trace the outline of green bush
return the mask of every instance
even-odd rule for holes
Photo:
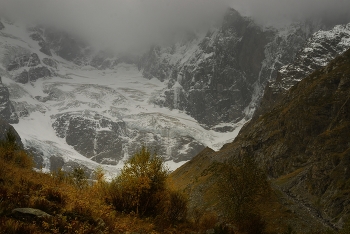
[[[128,213],[133,212],[141,216],[153,216],[157,215],[157,207],[164,195],[164,191],[166,191],[166,182],[169,173],[167,169],[164,165],[164,160],[156,154],[152,155],[146,147],[141,147],[143,148],[127,161],[121,171],[121,174],[112,181],[108,192],[109,198],[116,210],[123,211]]]

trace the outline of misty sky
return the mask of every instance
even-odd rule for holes
[[[0,15],[5,15],[12,18],[19,18],[27,22],[40,22],[56,26],[78,34],[98,46],[112,47],[118,51],[143,48],[149,44],[161,42],[166,34],[168,36],[179,30],[209,27],[214,22],[221,19],[228,6],[235,8],[243,14],[254,18],[262,24],[283,23],[295,19],[301,19],[311,16],[327,17],[332,20],[344,23],[350,21],[350,0],[0,0]]]

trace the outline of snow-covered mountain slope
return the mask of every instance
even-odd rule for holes
[[[57,51],[51,48],[49,43],[46,51],[42,50],[42,40],[37,40],[31,36],[33,31],[20,25],[3,22],[4,27],[0,32],[0,73],[2,77],[3,84],[8,88],[10,100],[14,108],[13,114],[18,116],[19,122],[13,125],[20,135],[25,146],[33,152],[37,164],[47,170],[54,170],[60,167],[67,169],[79,165],[92,169],[102,163],[108,172],[113,173],[122,166],[122,162],[143,144],[155,149],[158,153],[166,158],[170,167],[175,168],[190,159],[206,146],[217,150],[225,143],[233,140],[244,122],[240,122],[232,126],[235,130],[225,133],[220,133],[205,129],[193,118],[181,111],[158,106],[153,102],[168,85],[167,81],[162,82],[157,79],[145,79],[142,74],[135,65],[119,62],[113,65],[113,69],[103,69],[83,64],[77,65],[76,61],[68,61],[57,55]]]
[[[224,144],[233,140],[244,123],[251,118],[260,101],[266,83],[275,77],[279,69],[292,61],[311,35],[318,30],[327,27],[319,21],[309,21],[291,24],[282,29],[265,28],[230,8],[226,14],[221,27],[212,29],[206,34],[185,33],[179,42],[169,47],[155,46],[137,62],[131,57],[119,57],[108,52],[96,52],[85,43],[59,30],[40,26],[30,27],[3,21],[0,31],[0,73],[3,78],[3,88],[0,113],[2,117],[14,123],[19,122],[14,125],[24,140],[25,146],[33,151],[37,164],[49,170],[83,164],[90,168],[102,164],[114,171],[143,144],[155,149],[159,154],[165,157],[174,168],[191,158],[207,146],[217,150]]]
[[[350,23],[345,25],[338,25],[329,30],[321,30],[313,34],[302,47],[292,62],[282,67],[274,78],[270,81],[266,87],[263,99],[262,100],[261,109],[268,109],[272,107],[291,87],[316,70],[326,65],[337,56],[343,53],[350,48]]]
[[[259,102],[267,81],[273,78],[281,67],[291,62],[299,50],[313,32],[325,27],[321,21],[317,20],[294,23],[282,29],[266,28],[256,23],[250,18],[241,16],[237,11],[230,9],[226,14],[222,26],[212,30],[204,35],[189,34],[184,40],[170,47],[154,47],[141,60],[139,66],[142,70],[145,77],[151,78],[155,77],[161,80],[169,79],[168,87],[162,91],[162,93],[155,102],[159,105],[184,111],[208,128],[225,131],[231,128],[224,123],[238,122],[242,119],[250,119]]]

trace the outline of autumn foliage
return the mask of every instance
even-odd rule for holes
[[[102,168],[95,169],[94,183],[88,182],[81,168],[76,168],[70,173],[59,170],[50,174],[37,172],[32,169],[33,164],[30,155],[16,144],[14,139],[9,135],[7,140],[0,143],[0,233],[12,234],[19,233],[75,233],[79,234],[92,233],[124,233],[128,232],[149,233],[187,233],[193,227],[187,226],[174,228],[170,225],[184,220],[187,208],[187,199],[182,193],[169,191],[167,184],[168,171],[165,167],[160,157],[151,154],[144,148],[128,161],[121,174],[110,183],[105,180]],[[13,216],[12,209],[25,207],[39,209],[51,215],[50,217],[42,218],[32,217],[20,218]],[[178,207],[183,207],[179,213]],[[123,194],[120,198],[119,193]]]
[[[116,210],[128,213],[134,212],[137,216],[155,217],[160,216],[165,220],[162,221],[178,222],[183,220],[186,218],[187,206],[187,199],[182,193],[170,190],[167,186],[167,181],[169,173],[168,169],[165,167],[162,158],[156,154],[152,154],[146,147],[142,147],[142,149],[127,161],[119,176],[114,179],[110,184],[108,191],[109,200],[113,205]]]

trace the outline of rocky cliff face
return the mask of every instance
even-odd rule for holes
[[[282,30],[278,30],[271,28],[262,28],[249,18],[243,17],[236,11],[232,9],[227,12],[220,28],[207,33],[205,36],[187,35],[183,42],[168,48],[154,47],[140,61],[139,67],[146,78],[155,77],[159,79],[168,81],[168,88],[163,91],[162,96],[154,100],[156,104],[185,111],[205,126],[211,127],[221,123],[236,122],[243,118],[250,118],[256,107],[267,81],[273,77],[282,66],[291,62],[297,52],[311,34],[321,28],[322,24],[317,21],[294,24]]]
[[[52,158],[52,164],[61,166],[65,163],[62,157],[72,148],[77,152],[96,162],[107,164],[115,164],[130,155],[142,144],[146,144],[157,149],[160,154],[177,162],[190,159],[207,145],[218,148],[222,139],[226,142],[234,137],[234,133],[228,137],[224,132],[237,130],[235,123],[244,118],[250,119],[262,94],[264,85],[273,77],[282,66],[292,61],[298,51],[313,32],[324,26],[317,21],[294,24],[280,30],[258,26],[252,19],[243,17],[236,11],[231,9],[226,14],[222,26],[203,35],[192,33],[184,34],[182,40],[170,47],[155,46],[138,61],[139,71],[135,70],[135,61],[129,57],[120,57],[105,51],[95,52],[85,42],[59,30],[40,26],[27,29],[6,22],[4,29],[0,31],[0,71],[8,79],[10,95],[15,111],[21,120],[33,123],[35,118],[49,122],[47,128],[54,132],[52,141],[40,140],[38,135],[25,142],[28,147],[37,148],[36,152],[46,160],[43,164],[50,166],[51,155],[57,155],[62,161]],[[101,119],[111,126],[119,126],[125,121],[124,131],[113,127],[102,127]],[[66,144],[60,153],[57,144],[62,143]],[[39,144],[44,141],[50,149],[45,149]],[[103,117],[95,120],[95,115]]]
[[[272,178],[279,178],[284,175],[295,173],[288,182],[283,185],[283,190],[319,210],[321,216],[333,223],[341,225],[344,217],[350,208],[346,201],[350,198],[345,193],[347,185],[347,173],[349,150],[348,136],[350,123],[349,114],[350,60],[350,50],[343,55],[337,58],[324,68],[315,72],[291,89],[284,98],[272,111],[262,116],[259,120],[248,125],[239,141],[243,142],[241,152],[246,155],[254,155]]]
[[[220,172],[209,173],[217,161],[225,162],[229,158],[241,156],[246,157],[253,157],[266,172],[271,182],[290,202],[303,208],[313,220],[327,227],[334,229],[342,227],[343,221],[347,219],[350,207],[348,202],[350,198],[348,193],[349,185],[349,160],[350,154],[349,149],[350,111],[350,49],[345,54],[337,58],[325,67],[314,72],[291,88],[272,110],[251,121],[242,130],[233,143],[225,145],[219,152],[205,151],[195,158],[195,160],[185,165],[174,173],[175,178],[185,175],[191,168],[196,167],[196,181],[202,181],[199,186],[189,179],[187,188],[192,198],[198,197],[198,194],[203,194],[213,188],[211,184],[220,178]]]
[[[39,57],[37,53],[31,53],[24,48],[18,47],[16,48],[12,48],[8,49],[7,53],[4,58],[3,62],[9,75],[11,75],[13,80],[17,81],[16,82],[24,84],[34,82],[38,79],[48,77],[52,77],[55,72],[50,65],[43,64]],[[45,62],[50,58],[44,58]]]
[[[171,159],[176,162],[188,160],[194,155],[204,149],[204,145],[190,136],[178,136],[171,140],[167,139],[167,135],[170,131],[162,133],[155,133],[146,129],[139,129],[122,121],[114,121],[95,112],[88,112],[70,112],[56,115],[51,117],[54,121],[52,125],[58,137],[62,138],[78,152],[88,158],[102,164],[116,165],[126,157],[135,153],[137,149],[147,142],[147,146],[151,148],[156,149],[158,154],[166,156],[166,159]],[[148,118],[146,115],[140,118]]]
[[[273,106],[290,88],[315,70],[324,66],[334,58],[347,50],[350,46],[350,24],[345,25],[339,25],[328,31],[319,31],[312,35],[303,46],[294,59],[293,62],[283,66],[277,73],[277,75],[272,78],[266,87],[260,108],[267,110]],[[261,113],[260,109],[257,114]]]
[[[55,119],[53,126],[58,136],[65,139],[67,143],[80,153],[88,158],[91,158],[95,161],[105,164],[117,164],[123,157],[122,150],[123,152],[123,144],[128,143],[125,139],[127,135],[125,122],[115,122],[102,116],[97,115],[93,116],[85,115],[81,113],[67,113],[65,114],[61,114],[52,118]]]
[[[14,108],[14,107],[9,98],[9,92],[8,88],[1,83],[0,84],[0,118],[10,123],[18,123],[19,120]]]
[[[16,138],[16,142],[19,147],[23,148],[23,144],[21,140],[21,138],[14,128],[6,121],[5,120],[0,118],[0,141],[5,141],[7,137],[7,133],[10,131],[14,134]]]

